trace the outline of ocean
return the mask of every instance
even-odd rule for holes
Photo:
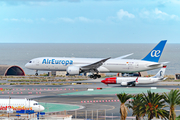
[[[98,58],[104,58],[111,57],[113,58],[122,56],[127,54],[134,53],[134,54],[126,58],[131,59],[141,59],[145,57],[149,52],[150,50],[154,48],[156,44],[119,44],[121,43],[106,44],[98,43],[100,44],[88,43],[80,43],[82,44],[76,43],[70,43],[72,44],[66,43],[1,43],[0,46],[0,64],[15,65],[17,65],[24,69],[25,73],[28,74],[35,74],[35,71],[31,70],[25,68],[24,65],[32,59],[38,57],[77,57]],[[166,45],[162,54],[159,62],[169,62],[167,66],[166,74],[169,75],[173,75],[176,73],[180,73],[180,44],[172,44],[166,43]],[[148,71],[148,74],[156,74],[158,70],[157,68],[156,70],[154,70]],[[42,73],[47,73],[47,71],[38,72],[41,74]]]

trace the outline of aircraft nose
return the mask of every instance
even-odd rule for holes
[[[25,68],[32,69],[33,65],[34,64],[28,63],[26,63],[25,66]]]
[[[103,83],[105,83],[105,80],[100,81]]]
[[[37,112],[41,111],[40,112],[46,109],[41,105],[39,105],[37,106],[35,111],[39,111]]]
[[[29,64],[27,63],[26,62],[25,67],[28,68]]]
[[[44,111],[46,109],[42,106],[40,106],[40,111]]]

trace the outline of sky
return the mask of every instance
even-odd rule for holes
[[[0,0],[0,43],[157,43],[161,40],[168,40],[168,43],[180,43],[180,0]]]

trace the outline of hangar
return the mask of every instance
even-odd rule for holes
[[[0,75],[9,76],[25,76],[25,72],[24,71],[21,67],[14,65],[0,65]]]

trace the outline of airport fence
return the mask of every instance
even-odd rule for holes
[[[66,111],[56,112],[50,113],[46,113],[47,116],[47,114],[50,115],[72,115],[72,119],[78,119],[93,120],[106,120],[106,110],[78,110],[74,111]]]
[[[105,120],[106,118],[106,110],[88,110],[82,111],[84,110],[78,110],[74,111],[68,111],[67,114],[72,115],[72,118],[77,119],[83,119],[88,120],[86,119],[91,120],[89,119],[96,120]]]

